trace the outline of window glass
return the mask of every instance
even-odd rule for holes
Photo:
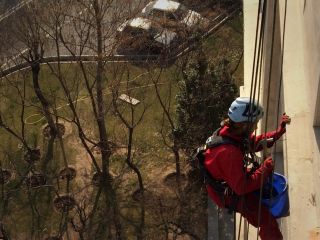
[[[166,19],[174,21],[178,20],[175,14],[176,13],[170,12],[166,12],[166,16],[165,14]]]
[[[183,7],[180,6],[175,12],[175,13],[177,20],[181,21],[182,20],[186,17],[187,13],[187,10]]]
[[[164,12],[160,10],[154,9],[153,9],[151,13],[151,16],[154,18],[159,19],[163,19],[164,17]]]
[[[145,32],[143,29],[134,27],[127,27],[125,30],[126,33],[132,36],[136,36],[144,34]]]

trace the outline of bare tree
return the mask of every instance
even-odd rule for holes
[[[39,80],[40,68],[41,61],[44,56],[45,48],[44,50],[45,39],[45,35],[43,29],[42,31],[41,22],[43,19],[43,13],[41,3],[35,3],[31,2],[26,8],[21,9],[18,13],[20,19],[19,23],[13,25],[14,36],[18,38],[23,46],[23,49],[26,49],[26,53],[21,55],[29,64],[31,68],[32,72],[32,77],[33,87],[36,94],[42,106],[43,113],[48,123],[50,128],[50,132],[52,136],[56,136],[58,132],[56,126],[54,119],[52,109],[50,102],[45,95],[41,88]]]
[[[150,76],[154,85],[155,92],[163,112],[160,132],[165,145],[169,147],[174,155],[176,170],[176,180],[179,186],[180,183],[181,169],[181,163],[179,149],[179,143],[175,137],[176,125],[174,114],[173,102],[173,90],[176,79],[180,77],[178,75],[179,73],[178,68],[174,70],[172,76],[176,76],[171,79],[166,81],[169,90],[167,91],[166,95],[161,94],[160,87],[161,89],[161,83],[160,81],[163,75],[163,72],[167,70],[161,68],[158,73],[154,75],[154,71],[151,72]]]
[[[124,68],[125,81],[121,82],[114,82],[112,85],[112,101],[115,114],[120,120],[125,127],[127,131],[127,151],[125,161],[128,166],[136,175],[138,180],[139,189],[133,193],[139,195],[140,205],[140,224],[136,227],[137,231],[137,239],[141,240],[144,239],[145,217],[145,188],[143,180],[142,174],[138,166],[135,162],[134,149],[134,133],[136,128],[143,120],[144,115],[147,110],[149,106],[148,101],[145,96],[145,89],[142,87],[138,88],[133,86],[135,85],[130,83],[135,80],[131,80],[130,70],[127,64]],[[139,101],[132,96],[137,96],[135,95],[139,96]],[[121,88],[121,84],[125,86],[124,88]]]
[[[187,234],[197,240],[197,234],[184,226],[190,226],[186,218],[192,209],[186,202],[186,196],[190,196],[183,187],[184,159],[181,155],[180,144],[176,137],[175,95],[177,88],[176,84],[181,76],[181,64],[164,69],[175,61],[175,53],[183,49],[158,48],[159,58],[152,56],[152,47],[148,48],[144,56],[138,55],[120,59],[124,62],[112,62],[119,46],[120,39],[115,36],[120,25],[137,16],[148,1],[142,0],[133,1],[127,0],[61,0],[57,1],[34,1],[16,14],[18,21],[12,21],[11,28],[2,38],[1,51],[12,56],[0,59],[2,71],[18,63],[29,68],[17,74],[1,79],[1,90],[5,100],[0,104],[0,134],[14,143],[18,142],[31,156],[39,157],[36,147],[40,145],[43,154],[38,162],[30,164],[21,160],[25,151],[19,150],[5,149],[8,145],[0,143],[0,169],[9,166],[15,169],[16,179],[12,184],[0,184],[1,191],[0,236],[17,238],[25,234],[31,239],[40,239],[53,237],[71,239],[74,233],[79,239],[152,239],[161,238],[159,234],[164,235],[165,239],[176,238],[180,235]],[[174,158],[176,179],[179,188],[163,191],[162,181],[149,176],[146,154],[156,161],[161,158],[151,149],[154,143],[148,139],[138,142],[145,119],[156,112],[148,113],[150,106],[150,96],[156,98],[156,111],[160,108],[161,113],[160,126],[151,126],[160,130],[161,135],[152,132],[146,135],[155,137],[163,159]],[[5,225],[7,218],[14,222],[16,215],[9,216],[9,209],[14,203],[21,208],[27,206],[22,213],[30,224],[28,230],[14,231],[15,227]],[[75,163],[74,170],[86,169],[76,175],[76,182],[72,182],[73,175],[69,172],[62,176],[58,168],[63,165],[65,171],[71,169],[70,163]],[[27,124],[34,111],[41,114],[34,126]],[[44,138],[39,124],[48,123],[49,138]],[[170,30],[178,33],[179,37],[185,38],[187,33],[184,28],[176,29],[174,25]],[[64,138],[60,127],[61,123],[69,126],[69,134]],[[130,196],[138,184],[139,203]],[[160,172],[157,176],[162,178],[161,169],[154,169],[150,172]],[[135,106],[132,101],[135,97],[141,102]],[[185,40],[182,47],[188,46],[192,41]],[[118,98],[125,93],[125,102]],[[46,182],[41,184],[43,177],[47,177]],[[154,94],[150,94],[147,89],[154,90]],[[137,75],[143,77],[136,81]],[[122,146],[121,150],[117,150],[117,146]],[[162,29],[159,34],[167,32]],[[65,63],[66,59],[73,63]],[[14,110],[10,111],[11,104]]]

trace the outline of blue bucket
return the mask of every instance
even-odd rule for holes
[[[264,204],[269,210],[274,217],[279,218],[289,216],[290,212],[288,189],[287,179],[283,175],[276,173],[274,173],[272,183],[270,177],[268,181],[268,182],[265,183],[263,187],[262,194],[262,204]],[[273,187],[271,192],[270,188],[271,184],[271,182]]]

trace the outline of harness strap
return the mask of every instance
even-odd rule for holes
[[[211,175],[205,167],[204,164],[205,157],[204,154],[207,148],[205,146],[197,149],[196,157],[198,160],[198,167],[203,178],[204,184],[211,186],[216,193],[217,193],[220,198],[221,202],[225,202],[225,196],[229,194],[232,198],[232,200],[230,206],[225,207],[229,209],[228,213],[232,213],[235,209],[238,201],[238,198],[231,189],[227,183],[228,182],[218,180],[212,177]]]
[[[225,202],[225,196],[227,195],[231,196],[231,204],[225,207],[229,209],[228,213],[230,214],[236,210],[236,206],[238,202],[239,197],[236,195],[225,181],[218,180],[212,177],[208,170],[206,169],[204,164],[205,158],[205,154],[206,150],[217,147],[221,145],[229,144],[234,145],[238,147],[241,147],[239,143],[232,139],[225,137],[219,136],[219,132],[221,128],[218,128],[213,134],[213,135],[208,138],[205,146],[198,148],[195,156],[198,161],[198,166],[203,177],[204,183],[212,187],[219,196],[222,202]]]

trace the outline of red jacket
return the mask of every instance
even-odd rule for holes
[[[237,195],[242,195],[259,189],[261,185],[261,177],[264,181],[269,176],[273,169],[267,167],[262,164],[260,168],[259,168],[250,175],[245,174],[244,169],[244,154],[240,148],[231,144],[226,144],[210,149],[208,149],[205,154],[205,160],[204,165],[211,175],[211,176],[217,180],[224,180]],[[278,130],[257,136],[251,135],[251,140],[255,147],[263,139],[273,138],[274,140],[268,143],[267,147],[272,147],[275,141],[280,138],[285,131],[285,128],[279,128]],[[210,197],[215,201],[218,206],[223,207],[231,203],[231,197],[226,196],[223,203],[219,196],[211,186],[207,185],[207,190]],[[243,139],[238,136],[232,135],[228,126],[224,126],[219,133],[220,136],[224,136],[235,140],[241,144]],[[262,149],[261,144],[256,151],[261,151]]]

